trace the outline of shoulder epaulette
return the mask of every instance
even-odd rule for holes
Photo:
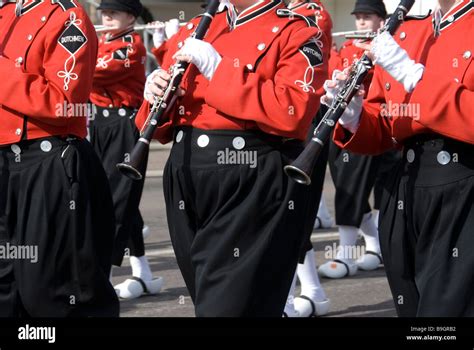
[[[298,18],[303,20],[306,22],[309,27],[317,27],[317,24],[309,18],[300,14],[298,14],[288,9],[278,9],[276,12],[278,17]]]
[[[425,15],[408,15],[405,17],[405,21],[414,20],[423,20],[431,16],[432,11],[431,10]]]
[[[75,4],[74,0],[51,0],[51,3],[54,4],[58,5],[65,11],[69,10],[69,9],[77,7],[77,4]]]

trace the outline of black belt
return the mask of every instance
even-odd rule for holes
[[[280,150],[285,141],[282,137],[271,135],[255,130],[207,130],[184,126],[175,128],[174,135],[174,142],[171,154],[173,161],[180,163],[198,167],[202,166],[206,167],[218,165],[218,156],[227,157],[243,157],[256,155],[260,156],[275,150]],[[256,152],[254,153],[246,153],[244,152]]]
[[[74,136],[67,137],[55,136],[51,136],[32,140],[24,140],[17,143],[3,146],[0,147],[0,152],[1,160],[9,163],[10,169],[21,168],[42,161],[44,158],[64,150],[69,144],[80,141],[80,139]]]
[[[116,121],[123,118],[127,118],[131,119],[137,114],[137,109],[132,108],[128,107],[114,107],[112,108],[102,107],[94,105],[94,113],[91,122],[105,124]]]
[[[414,137],[404,142],[403,160],[405,164],[405,168],[410,174],[416,178],[416,183],[426,185],[437,185],[456,181],[474,175],[474,145],[466,143],[436,134],[422,134]]]

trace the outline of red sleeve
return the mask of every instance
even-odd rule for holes
[[[316,92],[322,85],[327,75],[327,62],[315,67],[309,65],[307,59],[300,49],[307,41],[315,35],[315,28],[306,28],[287,34],[291,37],[287,42],[282,38],[283,46],[275,76],[265,81],[258,72],[248,72],[245,66],[236,66],[233,59],[228,57],[223,58],[209,84],[206,94],[206,103],[220,111],[235,118],[256,122],[261,130],[268,133],[292,137],[305,138],[307,129],[315,113],[319,108],[319,101],[320,97]]]
[[[166,41],[158,48],[152,48],[151,51],[155,57],[159,66],[162,66],[164,58],[165,53],[168,51],[168,45],[169,47],[168,41]]]
[[[341,58],[339,54],[336,50],[331,50],[330,53],[329,65],[328,70],[328,76],[330,80],[332,78],[332,74],[334,70],[339,69],[340,71],[341,62]]]
[[[0,94],[0,104],[32,118],[56,118],[65,116],[56,116],[57,106],[61,106],[65,103],[87,103],[92,86],[92,80],[97,52],[97,39],[95,31],[86,13],[80,8],[75,8],[64,12],[59,9],[54,12],[51,18],[42,30],[46,31],[45,50],[43,60],[44,73],[42,75],[25,72],[20,68],[15,66],[15,62],[0,56],[0,75],[2,79],[2,90],[9,92]],[[77,50],[73,47],[66,48],[59,43],[68,23],[75,25],[84,33],[84,44]],[[12,96],[21,96],[21,98],[12,98]]]
[[[391,137],[392,133],[389,118],[380,116],[381,104],[385,102],[385,98],[384,91],[381,79],[382,72],[380,67],[376,67],[375,73],[371,87],[367,98],[364,102],[363,108],[360,119],[360,123],[356,133],[352,134],[338,123],[336,125],[334,135],[334,141],[339,147],[347,149],[355,153],[366,154],[372,154],[374,155],[383,153],[395,147]]]
[[[146,50],[143,44],[123,42],[119,45],[114,46],[114,49],[107,51],[104,56],[98,58],[94,74],[94,85],[103,86],[114,84],[134,77],[135,74],[142,69],[144,57],[146,57]]]
[[[181,28],[180,31],[167,40],[158,48],[152,48],[151,51],[156,58],[158,65],[167,68],[166,66],[171,62],[171,58],[174,53],[178,51],[178,43],[183,34],[183,28]]]
[[[474,144],[474,91],[470,90],[463,84],[447,78],[443,73],[426,67],[422,79],[416,86],[410,98],[410,104],[417,104],[420,108],[420,120],[417,122],[439,134],[469,143]]]

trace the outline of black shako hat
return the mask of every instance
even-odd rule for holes
[[[383,1],[381,0],[357,0],[355,6],[354,10],[350,13],[353,15],[357,13],[361,13],[376,14],[380,17],[385,19],[387,15],[387,13],[385,5]]]
[[[143,7],[139,0],[102,0],[97,10],[114,10],[126,12],[130,13],[136,17],[139,17],[143,9]]]

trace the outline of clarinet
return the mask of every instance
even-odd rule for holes
[[[323,148],[329,139],[337,122],[344,112],[350,102],[359,90],[365,78],[374,65],[370,58],[365,53],[360,59],[351,66],[348,77],[344,85],[338,92],[331,105],[314,131],[313,136],[299,156],[291,164],[284,167],[285,173],[295,181],[301,184],[307,185],[311,185],[311,176],[319,156]],[[400,25],[413,5],[416,0],[401,0],[399,5],[390,17],[380,32],[381,33],[386,31],[393,35]]]
[[[130,160],[116,165],[119,171],[124,175],[134,180],[140,180],[144,177],[143,170],[145,167],[149,151],[150,143],[157,127],[168,106],[172,105],[176,98],[176,93],[184,75],[190,63],[183,61],[178,61],[171,66],[169,71],[171,76],[170,81],[162,97],[155,99],[149,114],[142,129],[140,131],[140,138],[130,154]],[[219,0],[210,0],[208,5],[195,31],[191,37],[198,39],[203,39],[216,13],[219,6]]]

